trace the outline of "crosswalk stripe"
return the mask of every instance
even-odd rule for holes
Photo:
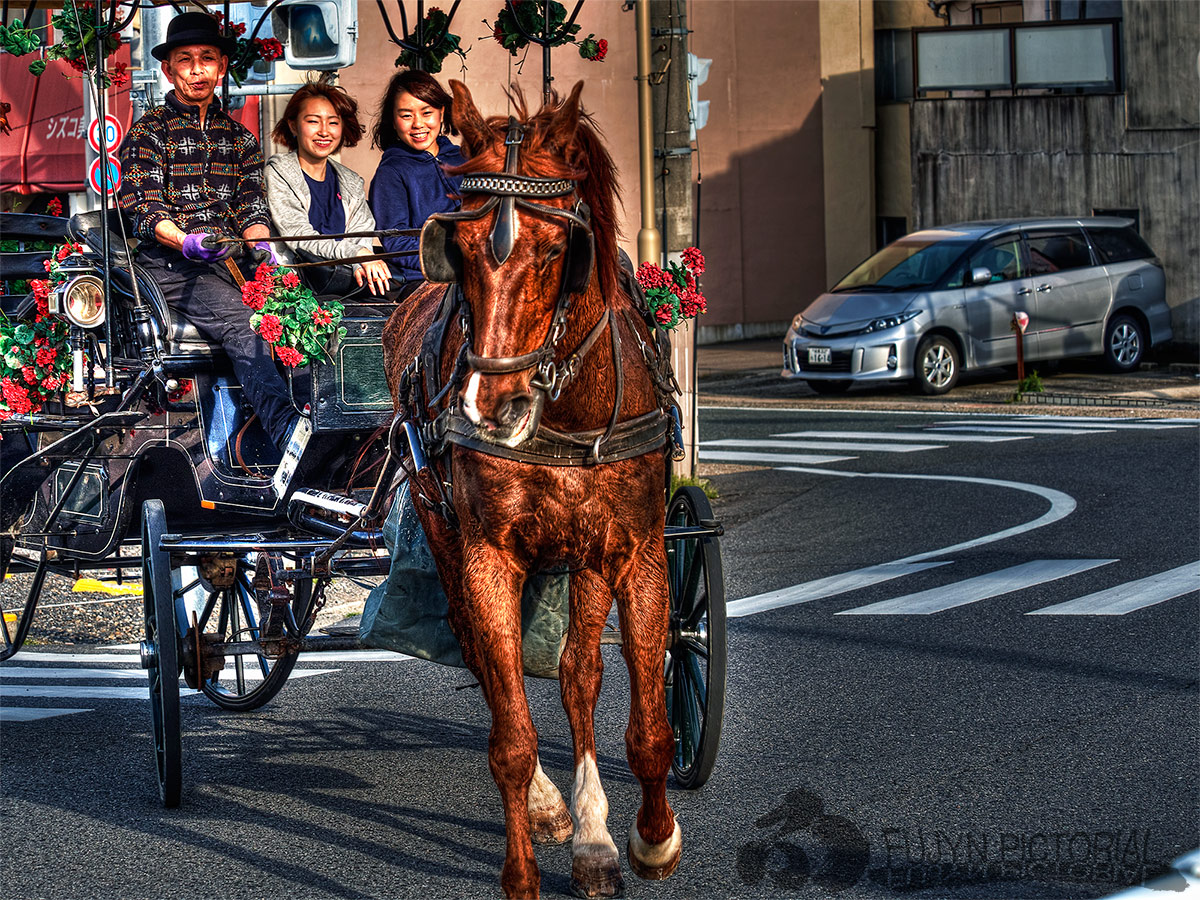
[[[760,462],[776,464],[791,463],[795,464],[814,465],[852,460],[858,458],[850,456],[830,456],[795,454],[779,453],[758,453],[700,449],[698,453],[700,460],[713,461],[727,461],[747,463],[752,462]]]
[[[945,445],[933,444],[879,442],[874,443],[842,441],[778,440],[719,439],[699,442],[701,447],[754,447],[766,449],[847,451],[859,451],[904,453],[940,449],[945,449]]]
[[[149,697],[145,685],[127,687],[98,685],[31,685],[1,684],[0,689],[0,697],[9,698],[31,697],[46,698],[83,699],[145,700]],[[289,680],[331,673],[338,670],[302,669],[294,669],[290,675]],[[247,682],[255,682],[263,680],[259,671],[246,671]],[[180,692],[181,696],[191,696],[200,692],[184,687],[181,681]],[[232,672],[226,672],[231,682],[234,676]]]
[[[0,707],[0,724],[35,721],[59,716],[89,712],[93,709],[75,708],[47,708],[25,707]]]
[[[8,666],[0,669],[0,685],[9,680],[46,680],[50,681],[84,679],[136,680],[145,681],[147,677],[147,671],[139,669],[99,669]],[[335,672],[338,669],[318,669],[294,668],[291,677],[307,677]],[[247,661],[245,675],[246,681],[261,681],[263,677],[261,672],[253,662]],[[227,664],[222,670],[222,677],[233,679],[236,675],[235,669]],[[6,688],[0,688],[1,695]]]
[[[1115,562],[1115,559],[1076,560],[1037,560],[939,587],[839,612],[835,615],[928,615],[1042,584]]]
[[[1078,435],[1107,433],[1108,429],[1055,427],[1050,425],[1032,424],[1024,426],[996,425],[939,425],[928,427],[927,433],[975,431],[986,433],[999,433],[1037,435]]]
[[[18,661],[60,662],[140,664],[139,654],[113,653],[64,653],[29,651],[21,651],[14,659]],[[413,657],[397,652],[381,650],[354,650],[352,651],[322,651],[302,652],[299,658],[300,662],[345,662],[400,661],[409,660]],[[0,663],[0,674],[4,671],[8,664]]]
[[[731,618],[751,615],[768,610],[809,602],[867,587],[906,575],[945,565],[951,561],[882,564],[840,574],[730,602],[726,607],[726,616]]]
[[[1179,596],[1200,590],[1200,561],[1120,585],[1075,599],[1026,613],[1026,615],[1122,615],[1167,601]]]
[[[929,435],[924,433],[879,432],[853,431],[840,432],[832,431],[800,431],[777,434],[773,437],[784,438],[803,438],[860,439],[865,440],[876,439],[898,441],[930,441]],[[940,443],[992,443],[1031,439],[1033,435],[1013,435],[987,434],[975,435],[939,434],[936,439]]]
[[[1195,426],[1187,424],[1170,424],[1137,420],[1100,419],[1073,417],[1068,419],[1041,419],[1033,420],[1019,419],[1015,420],[1005,419],[999,420],[971,421],[961,420],[952,422],[938,423],[935,427],[946,425],[979,426],[1025,424],[1036,427],[1073,428],[1095,431],[1121,429],[1126,430],[1156,430],[1190,428]]]

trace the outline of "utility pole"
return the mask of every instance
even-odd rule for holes
[[[684,4],[678,0],[649,0],[650,14],[651,68],[649,81],[653,104],[654,163],[652,180],[654,209],[664,258],[651,260],[660,265],[666,260],[679,261],[682,250],[697,243],[693,225],[693,194],[690,128],[688,66],[689,38]],[[671,335],[672,364],[682,390],[680,401],[686,457],[675,464],[675,475],[694,478],[696,472],[698,423],[695,398],[695,355],[696,323],[692,321],[678,327]]]

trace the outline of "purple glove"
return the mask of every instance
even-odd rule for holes
[[[207,233],[196,233],[186,235],[183,242],[182,253],[189,260],[209,263],[219,261],[229,256],[232,252],[233,244],[215,244],[217,238]]]
[[[260,241],[254,245],[251,256],[256,265],[268,263],[274,266],[278,266],[282,263],[275,251],[274,243],[265,241]]]

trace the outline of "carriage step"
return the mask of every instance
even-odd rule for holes
[[[310,489],[299,489],[292,494],[289,505],[289,518],[292,504],[317,508],[341,516],[345,516],[352,520],[362,518],[367,510],[367,505],[348,497],[328,492]]]
[[[319,629],[321,633],[334,637],[353,637],[357,638],[360,630],[359,626],[356,622],[355,624],[338,624],[326,626]]]

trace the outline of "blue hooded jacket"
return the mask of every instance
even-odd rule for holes
[[[438,136],[439,155],[435,156],[427,151],[418,151],[403,143],[389,148],[385,151],[370,186],[369,205],[375,218],[376,226],[379,230],[420,228],[432,213],[453,211],[459,208],[458,192],[463,177],[446,175],[442,168],[461,165],[465,160],[459,148],[443,135]],[[400,257],[387,261],[394,274],[408,282],[422,280],[419,258],[414,255]],[[419,237],[388,237],[380,240],[386,251],[417,251],[419,246]]]

